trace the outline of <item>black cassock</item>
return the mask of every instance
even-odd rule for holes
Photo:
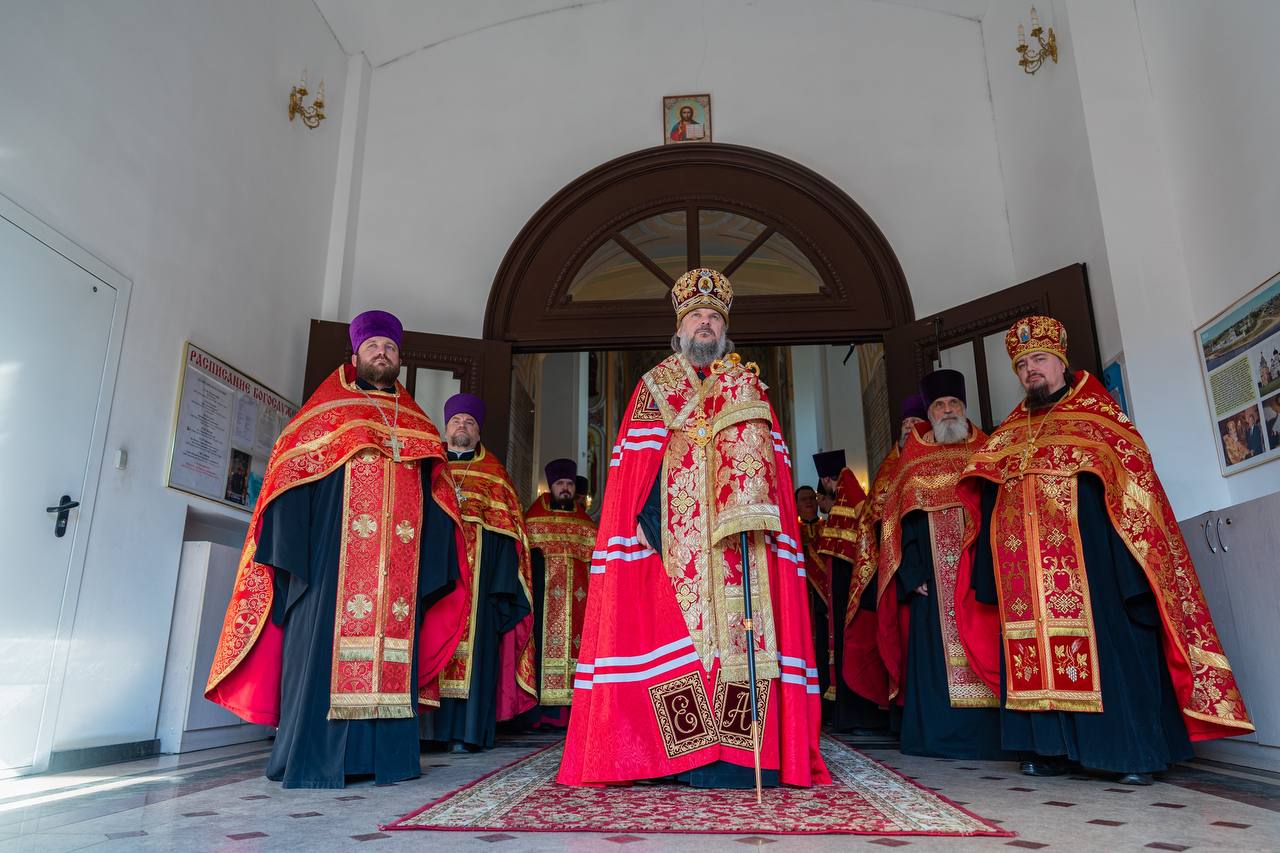
[[[895,577],[897,601],[907,603],[909,614],[906,670],[904,674],[900,750],[907,754],[960,759],[999,759],[1009,757],[1002,751],[999,708],[959,708],[951,706],[940,616],[935,596],[937,587],[928,515],[923,511],[912,511],[902,519],[902,559]],[[921,595],[915,590],[926,582],[929,594]]]
[[[471,673],[467,699],[442,698],[440,708],[426,715],[421,736],[430,741],[461,742],[475,749],[493,748],[497,722],[497,689],[500,672],[500,644],[502,635],[516,627],[532,610],[529,600],[520,584],[518,554],[513,537],[482,529],[480,533],[480,567],[473,567],[473,583],[477,585],[471,656]],[[466,461],[474,457],[474,450],[461,453],[448,451],[449,459]]]
[[[1156,773],[1192,756],[1190,741],[1176,700],[1161,644],[1161,622],[1154,596],[1143,570],[1114,529],[1106,511],[1102,482],[1092,475],[1078,476],[1078,522],[1097,642],[1103,709],[1101,713],[1053,711],[1035,712],[1000,709],[1003,748],[1023,753],[1023,758],[1064,756],[1089,768],[1124,773]],[[982,523],[977,544],[972,585],[977,600],[995,605],[997,596],[989,532],[998,486],[983,482]],[[1004,654],[1001,650],[1001,700],[1005,699]]]
[[[289,788],[343,788],[347,776],[372,775],[378,784],[419,777],[418,719],[328,720],[342,525],[345,466],[318,481],[291,488],[277,497],[264,513],[255,561],[275,567],[271,620],[283,629],[281,688],[281,719],[265,775]],[[430,465],[422,465],[424,515],[419,558],[417,623],[420,628],[427,608],[450,590],[459,577],[455,522],[430,498]],[[413,642],[411,684],[417,686],[418,641]]]

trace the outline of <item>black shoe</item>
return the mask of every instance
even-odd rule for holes
[[[1151,774],[1145,773],[1130,773],[1120,775],[1117,780],[1118,784],[1134,786],[1151,786],[1154,780]]]
[[[1057,760],[1043,761],[1020,761],[1020,772],[1024,775],[1039,777],[1054,777],[1066,774],[1069,769],[1065,763]]]

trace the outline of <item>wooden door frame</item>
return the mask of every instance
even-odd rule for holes
[[[841,189],[814,171],[777,154],[742,146],[710,143],[656,147],[627,154],[593,169],[565,186],[534,214],[511,245],[496,274],[485,311],[484,338],[508,342],[518,352],[649,348],[668,340],[674,323],[666,299],[573,302],[566,291],[581,267],[598,247],[612,239],[626,247],[619,233],[629,225],[666,210],[718,209],[749,216],[791,240],[805,255],[823,280],[818,294],[739,297],[732,310],[731,336],[742,343],[811,344],[877,340],[889,329],[913,321],[914,311],[905,276],[891,246],[871,217]],[[695,236],[690,236],[689,261],[700,262]],[[791,330],[780,341],[776,328],[780,321]]]
[[[982,340],[989,335],[1006,332],[1013,322],[1028,315],[1048,315],[1059,319],[1067,328],[1071,367],[1084,369],[1100,377],[1101,363],[1086,270],[1084,264],[1074,264],[891,330],[884,337],[890,416],[900,411],[903,400],[917,389],[920,378],[933,369],[933,359],[939,351],[969,341],[973,342],[978,383],[977,405],[970,399],[970,417],[976,423],[987,428],[998,423],[1005,413],[993,413],[990,408],[985,355],[982,351]]]

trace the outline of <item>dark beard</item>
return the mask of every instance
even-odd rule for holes
[[[1029,409],[1035,409],[1044,407],[1050,405],[1054,392],[1048,391],[1048,383],[1044,382],[1033,386],[1026,392],[1026,404]]]
[[[359,359],[356,366],[357,378],[377,388],[386,388],[394,386],[399,374],[399,366],[388,364],[384,367],[380,367],[376,364]]]
[[[562,500],[560,499],[552,498],[550,504],[553,509],[566,511],[574,509],[575,505],[575,499],[571,498]]]

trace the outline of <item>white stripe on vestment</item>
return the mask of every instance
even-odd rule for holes
[[[589,673],[594,671],[595,666],[596,665],[582,662],[578,662],[574,673]]]
[[[794,549],[799,547],[797,542],[795,539],[784,533],[778,533],[776,536],[777,540],[783,544],[787,545]]]
[[[599,552],[599,555],[603,557],[607,560],[618,560],[630,562],[640,560],[657,553],[650,548],[636,551],[619,551],[615,550],[606,552]]]
[[[629,437],[654,436],[665,436],[669,431],[664,427],[651,427],[649,428],[632,428],[628,430],[626,435]]]
[[[800,577],[807,577],[807,573],[805,569],[801,566],[797,566],[797,575]]]
[[[600,674],[596,674],[593,683],[623,683],[641,681],[670,671],[686,664],[698,661],[699,657],[696,651],[691,651],[685,655],[656,665],[648,669],[636,672],[624,672]]]
[[[801,676],[797,676],[789,673],[782,673],[780,676],[780,680],[785,683],[797,684],[803,686],[807,686],[807,682],[805,678]]]
[[[636,546],[640,544],[639,536],[628,537],[616,536],[610,538],[607,542],[608,545]]]
[[[579,689],[592,690],[592,681],[575,680],[573,684],[574,689]]]
[[[786,656],[779,654],[777,657],[780,664],[784,666],[788,666],[802,670],[806,670],[806,661],[802,658]]]
[[[590,574],[602,574],[606,573],[606,567],[602,564],[595,564],[593,563],[590,568]]]
[[[663,448],[663,444],[659,441],[651,440],[638,441],[634,442],[629,440],[622,443],[622,448],[626,450],[655,449],[659,450]]]
[[[622,667],[642,664],[650,662],[679,649],[693,646],[693,639],[687,636],[666,644],[644,654],[632,656],[618,656],[597,658],[594,663],[594,668],[599,669],[609,667]]]

